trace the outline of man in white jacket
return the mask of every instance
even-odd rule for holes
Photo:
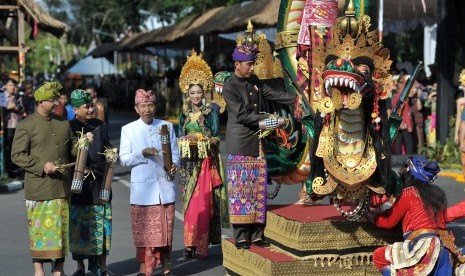
[[[137,249],[137,258],[140,264],[139,276],[148,275],[161,263],[162,267],[162,275],[170,275],[169,262],[172,246],[173,227],[175,208],[175,185],[172,180],[176,170],[176,166],[179,162],[179,155],[175,132],[171,123],[154,118],[155,110],[155,97],[152,91],[145,91],[139,88],[136,92],[135,101],[135,110],[140,115],[139,119],[122,127],[120,143],[120,158],[122,166],[131,166],[131,176],[130,211],[134,243]],[[160,132],[162,125],[168,125],[173,165],[170,171],[165,172],[164,167],[161,137]]]

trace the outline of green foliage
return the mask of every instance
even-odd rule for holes
[[[170,23],[174,23],[175,20],[181,20],[185,16],[189,14],[201,14],[212,8],[217,7],[239,3],[242,2],[239,0],[157,0],[153,1],[149,8],[155,14],[159,17],[162,22],[170,24]]]
[[[430,146],[423,148],[422,153],[425,154],[428,159],[434,159],[438,161],[442,169],[454,169],[462,170],[461,159],[461,152],[458,145],[454,141],[455,119],[453,115],[449,122],[449,127],[450,131],[449,136],[446,140],[445,144],[441,144],[438,140],[433,148]]]
[[[32,72],[37,73],[42,72],[56,72],[58,66],[57,61],[58,52],[60,48],[59,40],[55,37],[49,34],[40,31],[35,40],[31,40],[27,41],[27,45],[32,48],[26,55],[26,66],[27,72]]]
[[[66,37],[59,39],[52,35],[39,30],[38,36],[34,39],[26,38],[26,45],[31,48],[26,54],[26,73],[29,75],[38,75],[46,72],[51,73],[56,73],[61,60],[61,65],[65,65],[73,59],[73,49],[80,49],[80,55],[83,56],[86,49],[83,47],[78,47],[74,44],[70,43],[66,43]],[[26,33],[30,33],[30,26],[26,25]],[[17,69],[17,62],[14,63]]]
[[[408,29],[398,34],[394,33],[390,33],[386,34],[383,38],[383,42],[384,46],[391,50],[391,57],[394,62],[394,66],[396,61],[407,61],[415,62],[418,60],[423,60],[423,41],[424,35],[423,28],[420,23],[417,27]]]
[[[128,33],[128,31],[139,31],[140,27],[146,19],[148,15],[141,15],[139,10],[148,10],[164,24],[172,24],[190,14],[201,14],[210,9],[215,7],[240,3],[240,0],[154,0],[150,1],[144,0],[69,0],[65,1],[53,0],[42,0],[50,13],[59,20],[66,23],[69,27],[68,40],[73,43],[78,44],[85,44],[91,41],[95,35],[91,30],[96,29],[109,35],[100,35],[101,42],[113,42],[118,35]]]

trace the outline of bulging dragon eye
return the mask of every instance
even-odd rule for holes
[[[365,78],[366,78],[370,77],[371,73],[371,70],[369,66],[365,64],[361,64],[357,66],[357,67],[364,77]]]

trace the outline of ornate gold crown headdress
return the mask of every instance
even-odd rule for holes
[[[255,67],[255,74],[261,79],[270,79],[274,78],[283,77],[282,72],[281,64],[279,60],[274,58],[272,50],[270,45],[267,39],[266,34],[262,33],[257,35],[250,20],[249,21],[244,35],[243,37],[240,33],[237,37],[236,42],[238,47],[237,48],[238,51],[244,54],[250,55],[252,52],[256,52]]]
[[[196,84],[200,84],[203,88],[204,92],[212,91],[213,87],[213,75],[211,70],[207,63],[203,59],[201,54],[197,54],[193,49],[191,54],[188,58],[182,69],[180,76],[179,81],[180,88],[183,93],[187,93],[190,85]]]

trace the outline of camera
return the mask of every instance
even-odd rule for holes
[[[15,94],[14,99],[16,106],[20,114],[26,113],[24,107],[22,103],[22,95],[24,95],[24,93],[23,91],[19,91],[19,92]]]

